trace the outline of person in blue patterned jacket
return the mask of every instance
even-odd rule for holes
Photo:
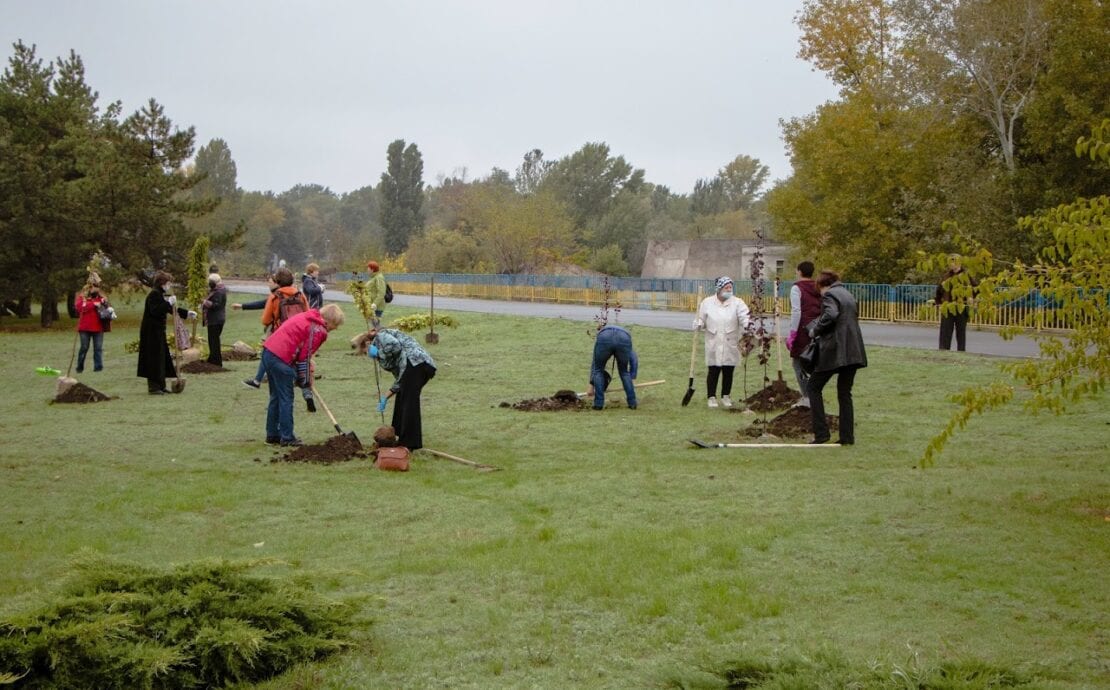
[[[399,444],[413,451],[422,447],[422,427],[420,401],[421,390],[435,376],[436,368],[433,358],[410,336],[400,331],[391,329],[370,330],[360,347],[366,347],[367,354],[395,377],[395,381],[386,394],[379,399],[378,410],[384,412],[390,397],[396,397],[392,419],[392,425],[398,437]]]

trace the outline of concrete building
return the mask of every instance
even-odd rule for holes
[[[651,240],[647,246],[641,277],[653,278],[712,279],[726,274],[736,280],[747,280],[751,278],[751,262],[758,245],[754,240],[720,239],[703,239],[699,240]],[[792,247],[782,244],[768,244],[763,247],[764,276],[770,279],[777,275],[787,280],[792,280],[794,275],[793,267],[789,264]]]

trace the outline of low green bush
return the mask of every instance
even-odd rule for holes
[[[250,576],[245,572],[265,562],[200,561],[163,570],[115,562],[99,557],[85,557],[75,563],[75,574],[61,587],[56,601],[43,609],[0,621],[0,683],[19,688],[215,688],[233,682],[254,682],[277,675],[299,663],[320,659],[348,647],[354,626],[352,603],[332,601],[318,594],[305,583]]]

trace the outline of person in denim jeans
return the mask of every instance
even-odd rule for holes
[[[594,396],[593,409],[600,410],[604,405],[604,396],[607,385],[605,367],[611,357],[616,358],[618,372],[625,392],[628,408],[636,409],[637,401],[633,383],[638,371],[638,358],[632,346],[632,338],[628,331],[616,325],[607,325],[600,330],[596,337],[590,376],[590,382]]]

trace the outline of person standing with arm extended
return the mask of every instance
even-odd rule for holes
[[[323,305],[324,288],[323,284],[319,282],[319,266],[315,263],[310,263],[306,266],[302,281],[302,286],[301,290],[307,300],[309,308],[319,310]]]
[[[384,276],[381,272],[378,262],[374,261],[370,261],[367,265],[371,272],[371,276],[368,283],[368,297],[374,306],[375,314],[373,321],[376,328],[379,323],[382,315],[386,297],[387,284]]]
[[[705,359],[707,367],[707,386],[708,408],[719,407],[716,395],[718,379],[722,379],[720,406],[728,408],[732,406],[730,395],[735,367],[740,362],[739,339],[749,323],[749,309],[743,300],[735,296],[732,278],[723,275],[715,281],[715,294],[707,297],[699,305],[694,324],[695,330],[705,330]]]
[[[163,271],[155,273],[153,288],[146,298],[140,328],[139,351],[137,376],[147,379],[148,393],[152,395],[162,395],[168,393],[165,386],[167,376],[177,374],[166,339],[166,318],[175,311],[182,318],[196,318],[196,312],[176,307],[176,298],[173,294],[172,275]]]
[[[309,360],[327,339],[329,333],[343,324],[345,315],[337,304],[328,304],[319,311],[311,310],[297,314],[284,321],[266,341],[263,347],[262,360],[269,386],[269,399],[266,421],[266,443],[287,446],[300,446],[304,443],[294,435],[293,406],[293,387],[297,385],[310,390],[313,384]]]
[[[821,315],[806,326],[809,336],[818,340],[818,355],[816,364],[808,382],[814,438],[812,444],[822,444],[830,440],[823,400],[823,389],[834,374],[838,377],[837,388],[839,411],[839,444],[854,445],[854,413],[852,390],[857,370],[868,365],[861,331],[859,327],[857,301],[841,282],[837,273],[825,270],[821,272],[815,283],[822,294]]]
[[[227,292],[220,275],[212,272],[208,277],[209,292],[202,304],[202,322],[207,328],[209,351],[207,362],[216,366],[222,367],[221,335],[226,321]]]
[[[791,314],[789,332],[786,343],[790,354],[801,396],[793,407],[810,408],[808,386],[809,376],[802,367],[799,357],[810,341],[808,331],[801,327],[821,316],[821,294],[813,279],[814,265],[811,261],[803,261],[797,265],[797,277],[790,291]]]
[[[392,424],[399,440],[399,444],[411,450],[422,448],[422,425],[420,397],[423,386],[436,375],[436,367],[433,359],[412,337],[400,331],[390,329],[370,330],[362,344],[369,343],[368,355],[394,376],[395,381],[386,394],[379,400],[378,410],[384,412],[389,398],[396,396]]]
[[[615,325],[606,325],[597,332],[590,375],[590,383],[593,394],[593,409],[598,410],[603,409],[605,391],[609,382],[605,367],[611,356],[617,360],[617,370],[625,392],[628,409],[637,410],[637,400],[633,382],[638,372],[638,357],[633,349],[631,335],[626,329]]]
[[[102,305],[107,303],[106,298],[101,294],[99,281],[90,281],[75,298],[74,306],[79,315],[78,326],[80,345],[77,357],[76,373],[83,373],[85,360],[91,343],[93,348],[93,355],[94,373],[103,370],[103,338],[104,328],[99,315],[99,311]]]

